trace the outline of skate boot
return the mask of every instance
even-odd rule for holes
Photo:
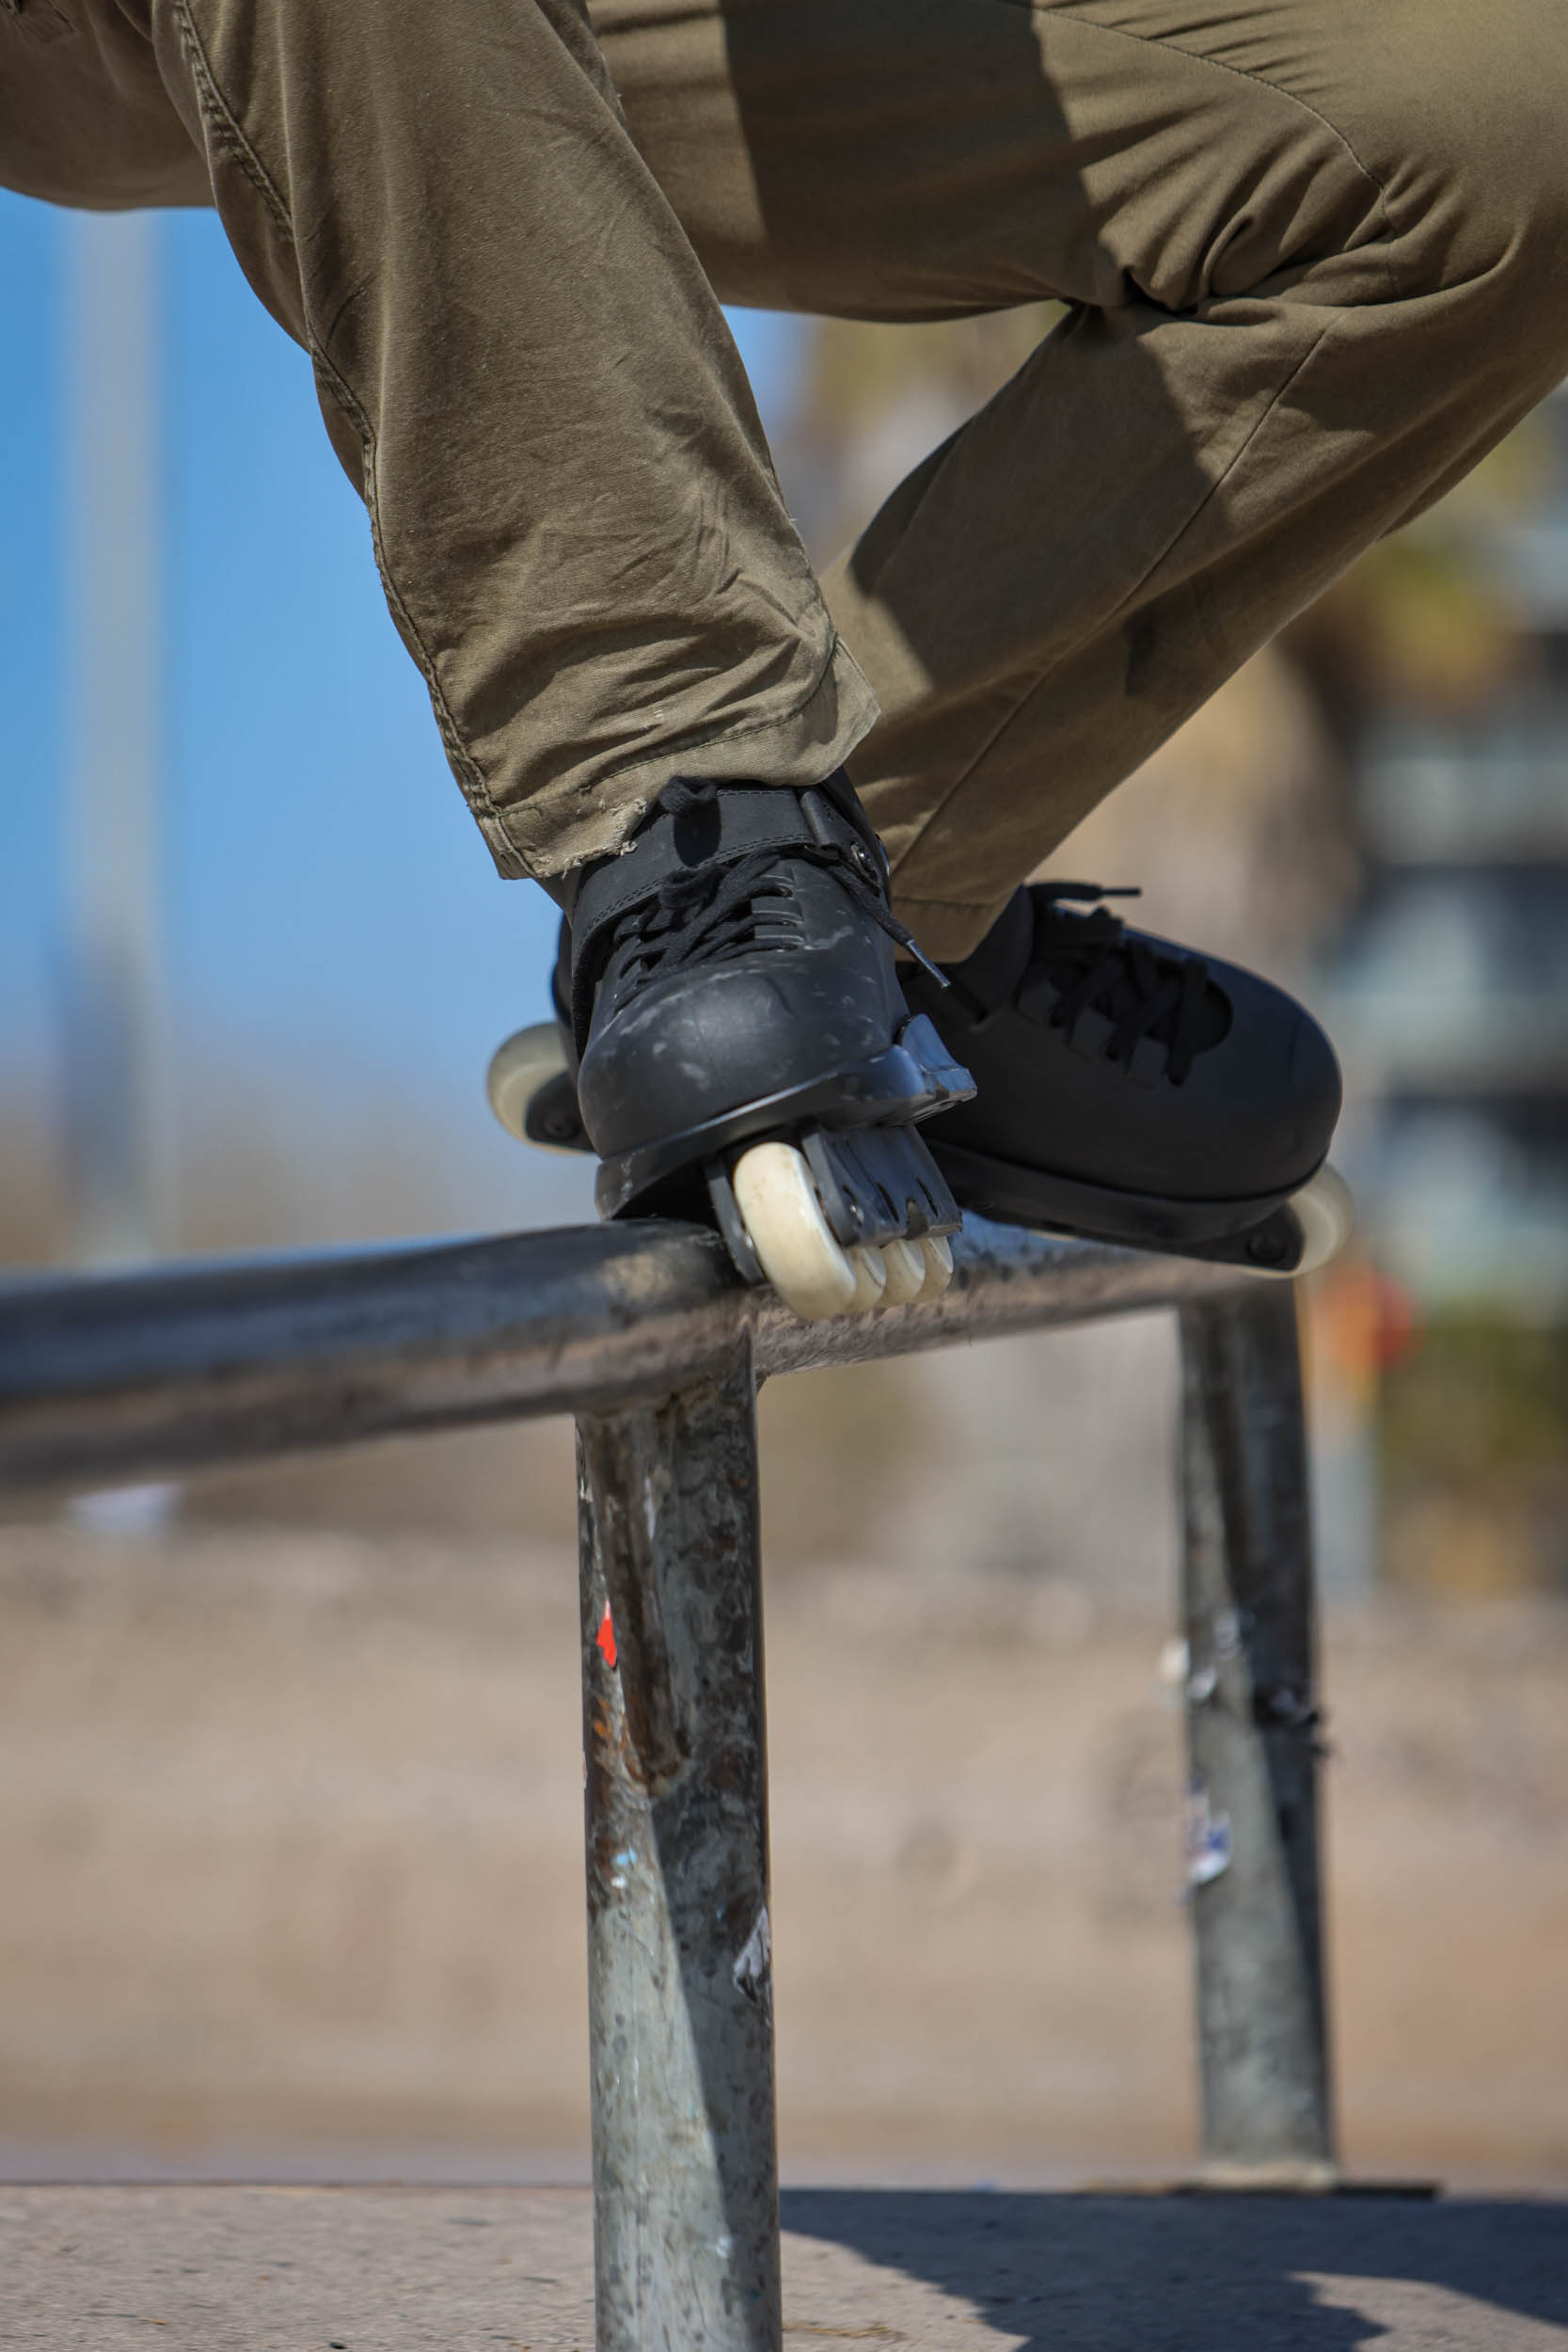
[[[842,772],[815,788],[672,782],[626,850],[568,876],[555,1023],[507,1041],[490,1065],[491,1105],[514,1134],[564,1149],[585,1142],[601,1159],[594,1195],[601,1216],[693,1216],[716,1224],[744,1278],[768,1282],[805,1319],[937,1294],[946,1285],[960,1212],[914,1127],[973,1091],[927,1016],[911,1016],[897,981],[895,950],[918,951],[888,908],[885,856]]]
[[[1049,882],[1019,890],[987,936],[939,990],[915,967],[903,973],[911,1007],[927,1012],[950,1053],[973,1070],[978,1093],[934,1121],[927,1140],[961,1206],[1000,1219],[1234,1263],[1259,1273],[1289,1277],[1307,1272],[1335,1254],[1351,1228],[1349,1193],[1324,1161],[1342,1097],[1338,1069],[1328,1039],[1286,993],[1245,971],[1126,928],[1103,903],[1074,913],[1069,903],[1137,894]]]

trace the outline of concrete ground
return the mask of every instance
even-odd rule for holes
[[[1014,2193],[809,2190],[785,2194],[785,2346],[839,2342],[961,2352],[1568,2352],[1568,2213],[1549,2202],[1118,2197]],[[0,2189],[0,2343],[40,2352],[121,2352],[160,2344],[187,2352],[592,2352],[591,2205],[584,2190],[38,2186]]]

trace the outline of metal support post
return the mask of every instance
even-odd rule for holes
[[[1335,2180],[1322,1941],[1317,1799],[1318,1716],[1314,1694],[1314,1600],[1296,1299],[1292,1286],[1261,1283],[1243,1294],[1181,1308],[1190,1895],[1195,1927],[1205,2175],[1217,2184],[1326,2187]]]
[[[739,1336],[717,1376],[655,1402],[578,1420],[597,2352],[779,2352],[782,2346],[762,1642],[758,1565],[755,1382],[750,1336]]]

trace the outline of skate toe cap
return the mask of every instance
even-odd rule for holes
[[[1222,1050],[1198,1057],[1183,1090],[1212,1112],[1228,1139],[1227,1159],[1233,1159],[1239,1193],[1304,1182],[1325,1157],[1342,1103],[1342,1078],[1333,1045],[1318,1022],[1283,989],[1238,967],[1210,966],[1213,977],[1231,1001],[1233,1022]]]

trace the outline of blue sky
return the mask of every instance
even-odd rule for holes
[[[487,1052],[508,1026],[543,1014],[554,912],[531,885],[499,883],[443,761],[422,685],[391,629],[373,568],[363,511],[330,452],[319,421],[308,362],[251,296],[211,215],[176,213],[160,218],[164,397],[168,962],[182,1068],[248,1055],[304,1106],[323,1089],[394,1084],[472,1145],[457,1158],[495,1175],[512,1148],[491,1132],[479,1091]],[[0,369],[10,461],[0,483],[0,1068],[47,1078],[55,1045],[52,1013],[59,899],[58,793],[70,684],[62,661],[59,271],[63,220],[48,208],[0,192]],[[799,322],[743,312],[733,320],[765,414],[777,419],[800,354]]]

